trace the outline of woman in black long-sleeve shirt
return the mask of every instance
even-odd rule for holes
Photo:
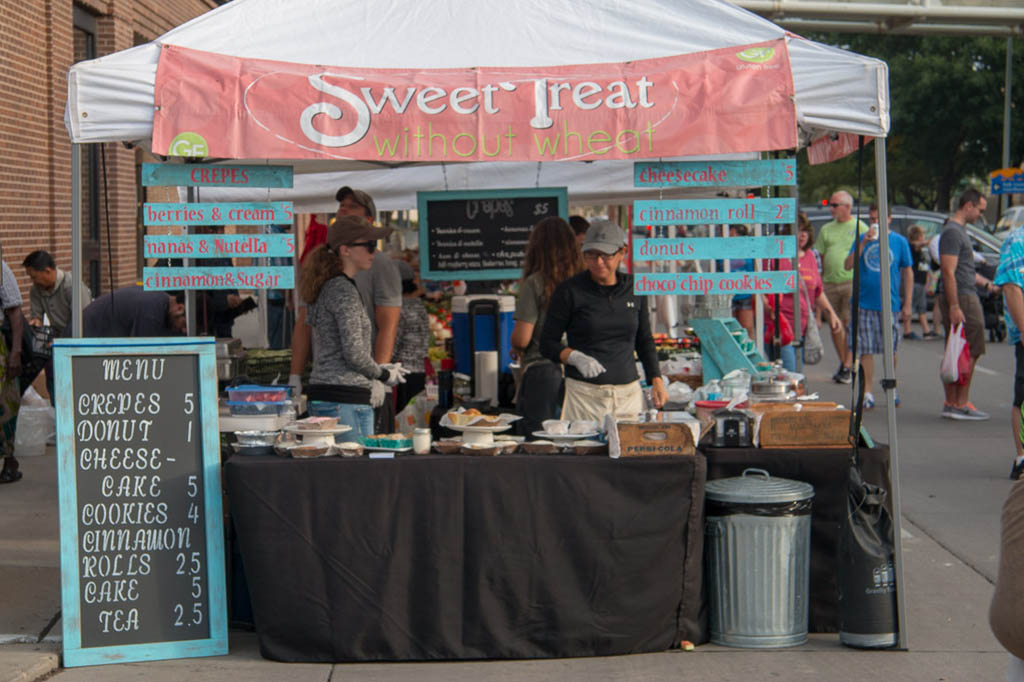
[[[638,357],[652,388],[651,396],[655,407],[661,407],[668,397],[661,377],[645,299],[633,294],[633,276],[617,272],[625,251],[625,235],[613,222],[603,220],[592,223],[586,234],[582,249],[587,270],[563,282],[552,294],[540,342],[541,354],[548,358],[566,365],[566,392],[562,410],[562,419],[602,419],[606,413],[621,418],[632,418],[643,410],[643,399],[635,364]],[[568,346],[562,344],[563,333],[567,339]]]

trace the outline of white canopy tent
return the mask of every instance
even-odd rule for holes
[[[234,56],[300,63],[342,65],[352,68],[431,68],[529,66],[623,62],[739,46],[786,37],[791,59],[799,129],[804,143],[832,131],[883,138],[889,127],[887,67],[884,62],[802,39],[760,17],[723,0],[520,0],[504,3],[483,3],[470,0],[442,0],[434,3],[398,2],[368,4],[335,0],[235,0],[170,31],[153,42],[72,66],[70,71],[67,122],[72,142],[146,142],[152,135],[156,69],[162,45],[169,44]],[[367,162],[308,161],[294,161],[297,172],[367,167]]]
[[[875,138],[881,213],[885,213],[885,137],[889,128],[888,69],[881,61],[806,40],[724,0],[511,0],[501,3],[472,0],[440,0],[430,3],[401,0],[363,4],[350,0],[235,0],[168,32],[150,43],[73,66],[70,71],[66,122],[73,145],[74,262],[80,262],[80,201],[79,144],[102,142],[126,142],[148,147],[153,137],[157,65],[165,44],[242,58],[362,68],[427,69],[489,67],[521,67],[621,63],[785,40],[792,75],[797,131],[800,146],[850,135]],[[409,208],[411,178],[422,177],[423,188],[464,187],[567,184],[572,202],[594,197],[628,199],[640,194],[629,186],[631,161],[568,161],[466,164],[403,169],[399,174],[380,169],[413,165],[406,161],[388,162],[316,158],[272,160],[292,165],[299,175],[294,192],[273,192],[272,197],[294,199],[297,210],[333,210],[332,193],[340,184],[358,184],[330,174],[361,170],[358,186],[377,196],[381,208]],[[903,586],[899,536],[898,455],[892,393],[888,402],[898,585]],[[899,644],[907,647],[903,590],[899,590]],[[894,377],[892,353],[886,352],[884,377]],[[888,263],[886,226],[882,227],[882,259]],[[889,290],[888,268],[882,268],[882,289]],[[890,326],[886,321],[886,348],[891,350]],[[884,320],[892,319],[886,296]],[[242,200],[237,193],[219,200]],[[204,198],[219,196],[204,188]],[[738,151],[722,147],[722,155]]]

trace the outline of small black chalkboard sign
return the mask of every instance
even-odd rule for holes
[[[550,187],[449,192],[421,192],[417,194],[419,215],[421,279],[434,281],[455,280],[506,280],[520,278],[527,243],[532,226],[547,216],[568,217],[567,189]]]
[[[224,563],[215,354],[213,339],[58,339],[54,347],[57,406],[64,658],[65,666],[223,654],[227,653]]]

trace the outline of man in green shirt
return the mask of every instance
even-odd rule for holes
[[[868,231],[868,226],[852,216],[853,198],[847,191],[839,190],[831,196],[829,205],[833,220],[823,226],[815,242],[822,257],[824,293],[844,324],[837,330],[832,332],[832,338],[841,363],[833,378],[834,382],[849,384],[851,380],[852,354],[847,346],[846,331],[850,324],[853,270],[845,268],[845,261],[854,242],[857,228],[862,233]]]

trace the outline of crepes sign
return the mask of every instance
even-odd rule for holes
[[[778,150],[796,147],[797,137],[792,78],[785,42],[781,40],[664,58],[621,63],[544,67],[437,69],[375,69],[322,66],[240,58],[165,44],[157,67],[153,146],[155,153],[183,157],[336,159],[399,162],[635,159],[698,154]]]

